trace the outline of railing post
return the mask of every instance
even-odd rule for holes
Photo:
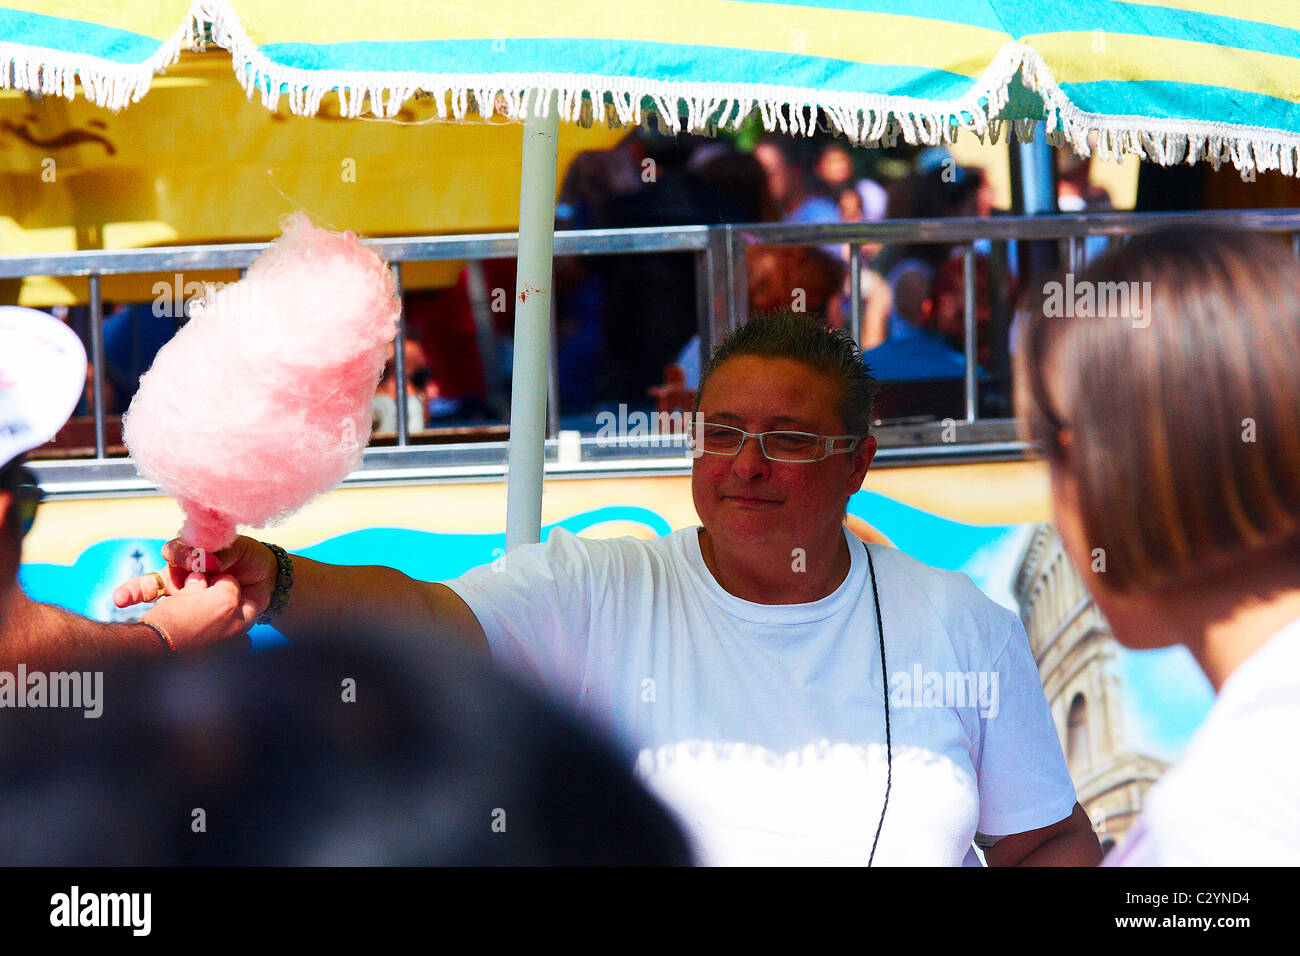
[[[1046,143],[1045,136],[1030,142],[1017,142],[1008,136],[1009,171],[1011,176],[1013,213],[1019,216],[1039,216],[1059,213],[1053,149]],[[1043,275],[1059,267],[1060,242],[1042,241],[1017,242],[1017,253],[1020,276],[1028,278]]]
[[[501,400],[499,373],[499,357],[495,325],[493,321],[485,268],[481,260],[469,260],[466,265],[467,290],[474,322],[476,339],[484,377],[485,397],[488,407],[504,418],[509,411]]]
[[[725,336],[730,327],[730,283],[728,226],[716,226],[709,228],[706,248],[697,256],[697,286],[700,292],[700,304],[699,327],[702,365],[712,350]]]
[[[861,347],[862,293],[861,285],[862,251],[860,242],[850,243],[849,252],[850,292],[851,301],[850,318],[850,335],[857,344]]]
[[[973,244],[968,244],[963,247],[965,371],[965,420],[969,423],[975,422],[978,416],[977,346],[976,309],[976,285],[975,258]]]
[[[734,329],[747,321],[749,309],[748,292],[747,263],[748,238],[742,234],[734,227],[729,225],[726,229],[728,274],[727,279],[729,301],[728,314],[728,329]]]
[[[406,446],[409,442],[409,423],[407,417],[405,351],[405,310],[404,305],[401,262],[392,262],[391,269],[400,306],[394,345],[394,372],[396,391],[395,395],[397,423],[397,446]]]
[[[93,380],[93,393],[92,404],[94,421],[95,459],[104,459],[106,455],[106,441],[105,360],[103,334],[103,304],[101,290],[101,278],[99,273],[90,273],[89,278],[89,303]]]

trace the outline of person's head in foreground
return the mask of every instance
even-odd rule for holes
[[[455,648],[435,645],[423,635],[392,640],[359,633],[346,639],[249,655],[218,648],[179,658],[120,665],[104,672],[98,718],[86,719],[78,709],[0,709],[0,864],[17,865],[689,865],[685,840],[669,814],[634,780],[628,761],[595,733]]]
[[[1119,641],[1130,649],[1185,644],[1220,695],[1182,761],[1149,796],[1146,812],[1122,857],[1138,863],[1300,862],[1300,746],[1292,729],[1300,718],[1300,376],[1300,269],[1286,245],[1269,236],[1184,230],[1138,237],[1072,279],[1046,283],[1027,314],[1016,354],[1019,416],[1048,459],[1056,523],[1065,547]]]
[[[876,449],[876,440],[868,434],[877,387],[849,336],[789,310],[756,315],[715,350],[702,372],[692,432],[697,450],[692,473],[693,502],[705,529],[700,542],[707,561],[719,550],[754,557],[767,551],[774,566],[789,567],[791,551],[820,541],[843,547],[840,527],[845,520],[848,498],[860,489]]]
[[[22,540],[33,523],[40,494],[34,478],[24,461],[25,453],[51,438],[72,412],[80,396],[85,379],[86,360],[84,349],[74,332],[49,315],[26,307],[0,306],[0,623],[4,620],[16,587]]]

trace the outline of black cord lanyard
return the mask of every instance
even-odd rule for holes
[[[890,725],[888,681],[883,633],[883,623],[873,559],[869,548],[864,540],[863,544],[867,554],[878,629],[885,711],[885,721],[887,756],[887,780],[884,801],[868,863],[871,868],[885,815],[892,783],[892,747]]]

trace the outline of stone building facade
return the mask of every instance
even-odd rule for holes
[[[1013,590],[1080,802],[1090,816],[1105,850],[1127,830],[1140,810],[1147,791],[1169,765],[1137,750],[1126,736],[1124,722],[1124,688],[1116,670],[1117,643],[1070,562],[1052,525],[1036,526],[1013,572]]]

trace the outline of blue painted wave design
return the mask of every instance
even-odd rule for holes
[[[967,573],[989,597],[1014,610],[1008,582],[1029,525],[976,526],[949,520],[873,492],[861,491],[850,499],[849,512],[874,526],[907,553],[930,565]],[[1127,689],[1128,729],[1140,748],[1166,759],[1174,759],[1208,711],[1214,695],[1194,663],[1182,648],[1144,652],[1120,651],[1119,668]],[[298,552],[315,560],[338,564],[391,566],[419,580],[448,580],[504,554],[505,533],[465,534],[434,533],[400,528],[367,528],[330,538]],[[141,610],[120,611],[112,605],[111,592],[124,579],[159,566],[162,539],[132,538],[102,541],[85,550],[72,565],[28,563],[20,567],[19,579],[32,600],[58,605],[100,621],[134,619]],[[557,526],[577,534],[595,525],[612,521],[635,522],[659,537],[672,532],[669,522],[656,512],[637,506],[614,506],[580,513],[543,528],[543,539]],[[261,626],[250,631],[255,649],[265,649],[285,642],[274,628]]]
[[[505,534],[453,534],[425,532],[399,528],[367,528],[332,538],[298,551],[305,557],[324,562],[351,565],[387,565],[420,580],[447,580],[504,554]],[[118,610],[112,603],[112,590],[127,578],[159,567],[164,539],[140,538],[118,539],[101,542],[86,549],[72,565],[29,563],[21,565],[18,578],[24,590],[33,601],[54,604],[100,621],[135,620],[143,609]],[[616,505],[581,513],[542,528],[545,538],[555,526],[577,533],[598,524],[615,521],[639,523],[656,535],[666,535],[673,529],[661,515],[642,507]],[[249,632],[257,649],[284,642],[272,627],[259,626]]]

